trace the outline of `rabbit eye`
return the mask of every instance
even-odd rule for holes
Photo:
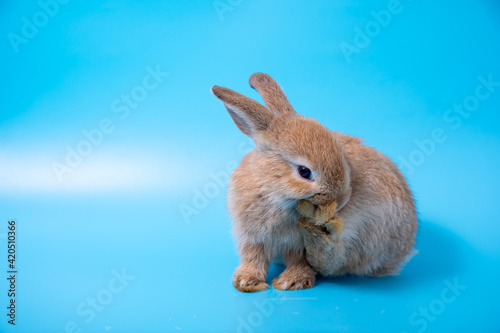
[[[302,166],[298,166],[298,172],[301,177],[305,179],[310,180],[312,175],[311,170],[309,168]]]

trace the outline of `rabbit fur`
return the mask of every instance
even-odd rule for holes
[[[287,267],[272,283],[276,289],[295,290],[314,287],[316,272],[328,277],[347,274],[378,277],[397,274],[413,251],[417,227],[417,218],[412,194],[402,174],[391,160],[373,148],[367,146],[358,138],[332,131],[315,120],[297,114],[279,85],[268,74],[256,73],[250,77],[250,84],[261,95],[265,105],[229,89],[217,86],[212,87],[212,93],[222,101],[237,127],[255,142],[256,147],[243,158],[240,165],[232,174],[229,182],[228,205],[242,262],[234,274],[233,283],[238,290],[245,292],[261,291],[269,287],[266,281],[269,265],[280,257]],[[305,179],[297,172],[300,165],[311,170],[311,179]]]

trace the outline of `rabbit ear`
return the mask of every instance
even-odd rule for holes
[[[258,91],[258,92],[262,97],[264,101],[266,106],[273,112],[279,115],[290,114],[294,114],[296,113],[283,91],[276,81],[268,75],[264,73],[255,73],[250,77],[249,82],[251,87]]]
[[[211,90],[214,95],[222,101],[237,126],[242,132],[250,137],[254,136],[257,131],[265,131],[268,127],[274,116],[268,109],[256,101],[234,91],[229,89],[217,86],[213,86]]]

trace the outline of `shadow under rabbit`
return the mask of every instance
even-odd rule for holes
[[[469,244],[451,231],[435,223],[427,221],[420,221],[415,249],[418,251],[397,276],[391,276],[378,278],[368,277],[361,277],[349,275],[334,277],[325,277],[318,275],[316,279],[316,287],[329,284],[366,289],[376,289],[385,292],[413,288],[434,283],[439,283],[444,279],[460,275],[475,258],[475,253]],[[267,281],[271,281],[286,268],[279,264],[272,264],[269,270]]]

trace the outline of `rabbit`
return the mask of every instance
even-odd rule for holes
[[[250,86],[260,94],[265,105],[229,89],[217,86],[211,88],[212,93],[222,102],[239,130],[254,140],[255,148],[243,157],[240,164],[231,175],[228,188],[227,205],[233,223],[232,227],[242,261],[234,273],[233,284],[241,292],[254,292],[270,288],[266,282],[268,267],[272,263],[282,259],[287,268],[271,283],[278,290],[298,290],[314,287],[316,273],[326,276],[350,275],[378,277],[396,274],[415,252],[414,247],[417,228],[417,219],[413,196],[402,174],[391,160],[376,150],[363,144],[361,139],[330,130],[315,120],[297,113],[276,81],[265,73],[254,73],[249,80]]]

